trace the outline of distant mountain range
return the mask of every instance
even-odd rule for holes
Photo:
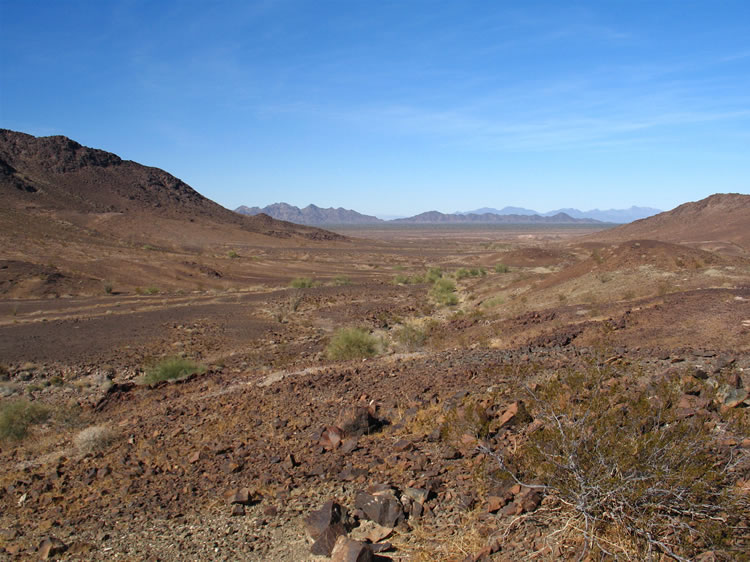
[[[586,218],[604,222],[624,224],[652,216],[662,212],[660,209],[645,207],[632,206],[628,209],[614,209],[604,210],[594,209],[586,211],[582,211],[574,208],[564,208],[542,213],[529,209],[517,207],[505,207],[502,209],[482,208],[457,214],[488,214],[486,213],[501,215],[536,215],[548,217],[563,213],[573,218],[582,219]]]
[[[596,224],[601,222],[593,219],[580,219],[574,218],[564,213],[560,213],[550,216],[511,214],[504,215],[492,213],[477,214],[473,213],[465,214],[446,214],[435,211],[430,211],[409,218],[397,219],[387,222],[403,224],[490,224]]]
[[[368,224],[385,222],[376,217],[362,214],[355,211],[341,208],[321,208],[311,204],[302,209],[282,202],[273,204],[263,208],[242,206],[234,210],[243,215],[256,215],[262,213],[277,219],[304,225],[361,224]]]
[[[276,203],[262,208],[241,206],[234,210],[239,214],[249,215],[265,214],[276,219],[306,225],[316,226],[372,224],[385,223],[413,224],[594,224],[602,222],[617,223],[627,223],[659,213],[661,210],[644,207],[633,207],[621,210],[614,209],[602,211],[597,209],[583,212],[577,209],[562,209],[545,213],[518,207],[506,207],[502,209],[486,208],[477,209],[472,211],[449,214],[433,211],[422,213],[412,217],[400,218],[385,221],[376,217],[341,208],[321,208],[311,204],[301,209],[286,203]]]

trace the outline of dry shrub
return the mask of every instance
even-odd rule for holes
[[[718,550],[738,557],[750,545],[750,501],[737,488],[740,449],[721,446],[716,431],[729,429],[716,423],[708,411],[688,416],[675,406],[683,391],[678,386],[664,382],[644,388],[628,388],[612,373],[593,368],[588,371],[569,372],[529,393],[529,408],[538,427],[514,453],[482,449],[499,463],[498,476],[525,485],[540,488],[561,505],[560,515],[566,521],[556,533],[557,546],[566,542],[575,545],[580,559],[587,557],[644,560],[658,560],[663,555],[676,560],[687,560],[707,550]]]
[[[27,436],[29,428],[33,425],[45,422],[50,418],[52,412],[49,407],[39,403],[22,399],[5,402],[0,405],[0,439],[19,441]]]
[[[81,431],[75,436],[74,441],[75,446],[83,453],[89,453],[102,451],[113,442],[116,436],[115,432],[106,424],[91,426]]]
[[[395,340],[408,351],[415,351],[424,347],[427,339],[427,335],[424,329],[415,324],[405,324],[396,330],[394,336]]]
[[[378,339],[363,329],[359,328],[342,328],[334,334],[326,349],[326,354],[330,359],[337,360],[344,360],[370,357],[375,356],[378,352],[380,343]]]

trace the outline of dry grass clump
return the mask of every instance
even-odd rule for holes
[[[19,441],[26,437],[31,426],[36,424],[43,423],[49,419],[52,413],[51,409],[47,406],[34,402],[23,399],[10,401],[0,404],[0,439],[7,440]]]
[[[179,357],[173,357],[165,359],[153,367],[147,370],[146,374],[139,380],[143,384],[153,384],[164,381],[185,378],[196,373],[202,373],[206,368],[187,359]]]
[[[364,329],[351,327],[341,329],[335,333],[326,349],[326,354],[330,359],[337,360],[345,360],[370,357],[374,356],[378,353],[380,345],[379,340]]]
[[[102,451],[114,441],[116,436],[115,432],[106,424],[91,426],[79,432],[74,438],[74,444],[82,453],[89,453]]]
[[[425,330],[417,325],[412,323],[408,323],[398,328],[394,331],[394,339],[405,349],[409,351],[415,351],[424,347],[427,340],[427,335]]]
[[[716,432],[728,430],[706,411],[686,415],[683,409],[676,407],[682,392],[675,384],[661,383],[638,389],[628,388],[611,374],[593,371],[571,372],[529,394],[528,407],[534,418],[535,430],[528,432],[524,443],[513,452],[483,448],[499,465],[498,477],[543,491],[560,503],[559,518],[565,522],[556,533],[556,544],[575,544],[580,558],[658,560],[663,555],[675,560],[687,560],[705,551],[716,550],[739,554],[750,544],[750,499],[736,488],[740,450],[722,446]]]
[[[306,277],[300,277],[293,279],[290,283],[290,287],[299,289],[304,288],[310,288],[314,287],[318,285],[313,279]]]

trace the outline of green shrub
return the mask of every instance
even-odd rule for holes
[[[184,378],[193,374],[205,372],[205,368],[187,359],[178,357],[174,357],[165,359],[155,366],[147,370],[145,375],[139,380],[143,384],[154,384],[163,381]]]
[[[455,284],[451,281],[447,279],[439,279],[434,284],[430,292],[430,296],[439,304],[447,306],[452,306],[458,303],[458,296],[455,294],[456,288]]]
[[[111,283],[107,282],[105,282],[103,286],[104,292],[109,295],[111,295],[113,292],[113,286]]]
[[[230,250],[227,255],[230,259],[236,259],[240,257],[239,255],[236,251],[232,250]]]
[[[50,408],[44,405],[26,400],[22,399],[3,403],[0,407],[0,439],[7,440],[21,440],[27,435],[29,427],[32,425],[45,422],[50,417],[51,413]]]
[[[337,360],[345,360],[359,358],[371,357],[378,354],[379,340],[365,330],[358,328],[342,328],[335,333],[326,349],[326,354],[330,359]]]
[[[456,271],[455,276],[456,279],[459,280],[466,278],[470,276],[470,273],[468,269],[464,268],[461,268]]]
[[[441,269],[436,267],[431,267],[428,271],[425,277],[426,281],[430,283],[435,283],[439,279],[443,277],[443,273]]]
[[[393,283],[397,285],[405,285],[410,283],[410,279],[408,275],[404,274],[396,274],[393,279]]]
[[[333,281],[333,284],[337,286],[346,286],[351,284],[351,280],[348,276],[340,275],[341,276],[336,276]]]
[[[146,294],[153,295],[157,294],[160,292],[159,288],[158,288],[154,286],[151,286],[145,289]]]
[[[311,278],[305,277],[299,277],[294,279],[290,283],[290,287],[295,288],[310,288],[315,286],[315,282]]]
[[[500,264],[496,264],[494,267],[494,272],[497,273],[508,273],[510,270],[509,266],[501,263]]]

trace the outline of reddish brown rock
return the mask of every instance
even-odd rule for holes
[[[372,547],[366,543],[350,539],[345,536],[340,536],[337,540],[331,553],[331,562],[371,562],[374,558]]]
[[[402,520],[404,516],[402,504],[391,494],[376,495],[360,492],[355,498],[355,507],[363,511],[367,519],[371,520],[384,527],[395,527],[398,522]]]
[[[336,422],[336,426],[342,429],[346,434],[354,436],[360,436],[371,432],[378,428],[380,424],[379,420],[375,418],[372,409],[362,406],[354,406],[346,409],[339,414]]]
[[[335,523],[328,526],[316,539],[311,548],[311,553],[320,556],[331,556],[332,552],[337,541],[341,537],[345,537],[346,533],[346,529],[342,523]]]
[[[314,541],[318,539],[330,526],[344,522],[347,517],[345,509],[340,505],[333,501],[328,501],[319,509],[310,513],[303,521],[304,528],[309,538]]]
[[[505,411],[500,418],[499,423],[499,428],[509,427],[521,423],[526,423],[531,421],[531,417],[526,410],[524,403],[521,401],[517,401],[510,405]]]
[[[249,505],[253,500],[254,494],[247,488],[239,488],[241,489],[230,490],[224,495],[227,500],[229,504],[236,504]]]
[[[319,444],[327,450],[333,450],[341,446],[342,442],[345,437],[345,432],[340,428],[336,426],[329,426],[323,431]]]
[[[45,537],[39,545],[38,550],[39,557],[44,560],[62,554],[68,548],[61,540],[54,537]]]

